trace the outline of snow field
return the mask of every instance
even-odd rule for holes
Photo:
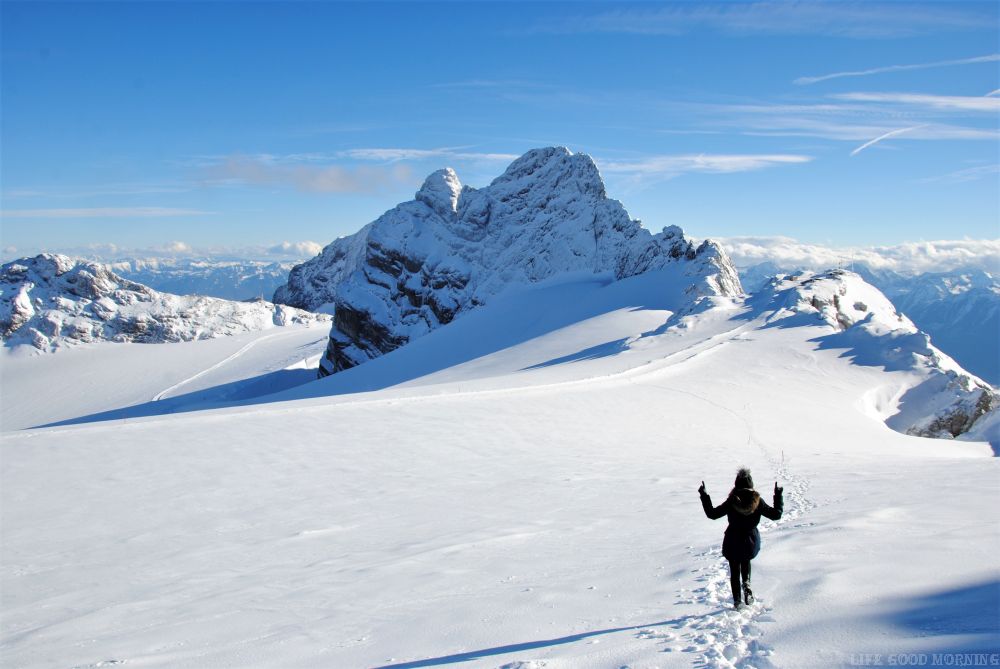
[[[79,345],[52,355],[40,354],[26,347],[0,350],[0,371],[2,398],[0,405],[0,430],[11,431],[77,418],[99,412],[118,412],[110,417],[126,420],[139,414],[133,407],[154,401],[163,402],[162,413],[193,401],[204,403],[252,394],[254,383],[266,377],[271,392],[282,383],[304,383],[315,378],[315,365],[325,346],[329,324],[321,323],[310,326],[288,326],[277,329],[197,341],[166,344],[102,343]],[[162,400],[207,390],[201,397],[172,402]]]
[[[524,340],[494,340],[468,359],[432,360],[457,345],[449,331],[492,332],[488,311],[471,314],[407,347],[342,374],[284,391],[285,401],[4,434],[0,472],[3,610],[0,657],[6,667],[85,667],[118,661],[139,667],[573,667],[832,667],[849,665],[851,653],[967,651],[998,648],[1000,530],[992,504],[1000,472],[988,444],[904,437],[873,417],[869,399],[911,381],[910,373],[848,363],[837,349],[818,349],[819,326],[763,327],[738,310],[716,309],[690,317],[687,328],[658,332],[670,311],[647,300],[629,308],[611,301],[589,317],[545,324]],[[695,490],[703,479],[718,505],[741,464],[752,468],[759,492],[768,499],[775,479],[785,487],[786,515],[776,523],[762,521],[763,550],[753,564],[754,606],[731,611],[727,568],[719,553],[725,522],[705,519]],[[250,355],[289,340],[264,341],[225,365],[215,366],[248,342],[193,363],[177,378],[209,390],[215,374],[248,375]]]

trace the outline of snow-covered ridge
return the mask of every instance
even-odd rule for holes
[[[909,317],[918,328],[931,336],[936,346],[950,355],[965,368],[995,386],[1000,385],[1000,315],[1000,278],[995,274],[973,267],[966,267],[946,272],[927,272],[915,275],[903,274],[883,269],[873,269],[860,263],[851,266],[869,283],[879,289],[893,304],[897,310]],[[805,271],[803,267],[782,265],[769,261],[740,269],[741,283],[752,293],[774,276]]]
[[[104,265],[53,254],[42,254],[4,264],[0,270],[0,337],[7,346],[26,344],[41,350],[53,350],[66,345],[97,341],[158,343],[196,340],[272,328],[278,326],[313,323],[330,317],[262,301],[242,302],[196,296],[179,296],[159,292],[119,276]]]
[[[621,202],[608,198],[598,169],[590,157],[557,147],[532,150],[516,160],[486,188],[463,187],[451,168],[431,173],[413,200],[399,205],[353,235],[333,241],[319,256],[291,270],[288,283],[275,292],[274,301],[312,310],[333,309],[335,316],[329,347],[320,368],[321,376],[351,367],[395,349],[477,307],[511,286],[532,284],[564,274],[584,272],[621,279],[670,266],[683,266],[687,306],[703,296],[734,296],[743,292],[737,274],[722,248],[708,240],[696,248],[679,227],[669,226],[655,236],[630,217]]]
[[[809,272],[775,277],[762,293],[770,294],[772,313],[768,324],[779,327],[790,325],[794,317],[819,318],[834,332],[819,339],[821,348],[846,349],[845,355],[858,364],[882,367],[888,371],[910,372],[921,378],[880,410],[891,428],[911,435],[949,438],[982,430],[988,424],[995,423],[1000,412],[1000,398],[990,385],[968,372],[932,344],[929,336],[916,328],[909,318],[898,312],[886,296],[855,273],[842,270],[833,270],[818,274]]]

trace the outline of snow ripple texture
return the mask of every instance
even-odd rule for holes
[[[291,307],[262,301],[242,302],[199,296],[181,296],[162,293],[119,276],[104,265],[53,254],[42,254],[32,258],[24,258],[3,265],[0,269],[0,337],[7,346],[26,344],[40,350],[53,350],[69,345],[99,341],[154,343],[189,341],[262,330],[285,325],[306,324],[329,320],[329,316],[311,313]]]
[[[734,296],[743,292],[736,271],[720,246],[707,240],[696,248],[676,225],[653,235],[628,215],[621,202],[608,198],[598,169],[589,156],[556,147],[532,150],[516,160],[486,188],[465,187],[451,168],[431,173],[412,201],[402,203],[353,235],[333,241],[319,256],[291,270],[288,283],[275,292],[274,301],[314,311],[333,309],[335,317],[330,346],[321,367],[321,376],[345,369],[392,350],[489,301],[501,291],[566,275],[606,275],[610,281],[678,265],[688,304],[704,296]]]

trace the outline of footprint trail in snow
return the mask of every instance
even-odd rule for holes
[[[698,655],[695,666],[716,669],[775,669],[774,652],[762,639],[766,634],[766,624],[773,621],[772,607],[758,597],[753,604],[733,610],[728,563],[722,555],[720,546],[697,551],[691,546],[688,552],[704,564],[693,569],[698,585],[692,589],[680,588],[676,604],[698,605],[710,610],[707,614],[679,618],[675,625],[676,633],[647,627],[639,631],[636,638],[661,640],[664,644],[664,652],[678,652]],[[756,436],[749,416],[749,405],[740,413],[693,392],[657,384],[643,383],[648,386],[693,397],[723,410],[742,422],[746,430],[748,446],[758,449],[771,466],[784,490],[784,511],[780,520],[763,522],[759,528],[762,535],[781,530],[783,526],[798,527],[812,523],[796,522],[816,505],[805,495],[810,485],[807,480],[789,470],[783,452],[779,459]]]

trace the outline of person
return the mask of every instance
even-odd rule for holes
[[[713,507],[711,499],[706,491],[704,480],[698,490],[705,514],[712,520],[727,516],[729,524],[725,532],[722,551],[730,566],[730,579],[735,608],[740,608],[741,600],[749,605],[755,600],[750,586],[751,569],[750,562],[760,552],[761,540],[757,527],[762,515],[774,521],[780,519],[783,511],[783,489],[775,482],[773,498],[773,507],[768,505],[754,488],[753,480],[749,469],[741,468],[738,472],[732,490],[726,500],[718,507]]]

